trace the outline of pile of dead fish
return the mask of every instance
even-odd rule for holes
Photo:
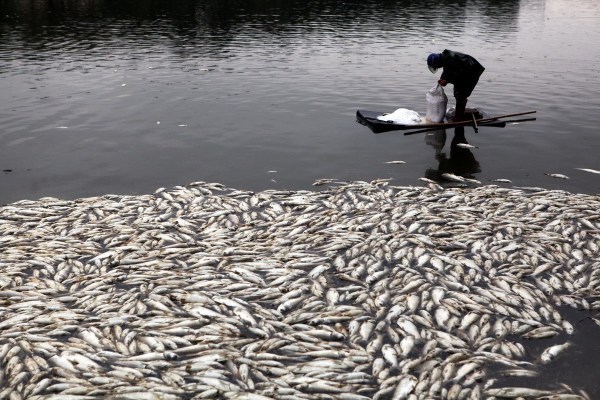
[[[254,193],[201,182],[141,196],[106,196],[68,201],[51,198],[17,202],[0,208],[0,398],[127,399],[229,398],[234,399],[439,399],[519,398],[584,399],[587,393],[555,381],[538,388],[502,384],[498,376],[535,377],[541,365],[569,352],[574,327],[561,313],[565,305],[594,312],[600,307],[600,197],[555,191],[537,191],[486,186],[470,189],[395,187],[381,181],[339,183],[321,191],[266,191]],[[523,343],[546,338],[555,340],[536,355],[525,351]]]

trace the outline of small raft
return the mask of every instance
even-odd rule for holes
[[[414,131],[405,133],[405,135],[427,131],[435,129],[442,129],[463,126],[472,126],[476,131],[478,126],[487,126],[504,127],[507,122],[521,122],[535,120],[535,118],[531,118],[519,120],[503,121],[500,119],[511,117],[535,113],[535,111],[492,117],[475,108],[470,109],[468,108],[465,113],[467,120],[458,122],[446,118],[444,122],[436,123],[431,122],[424,119],[420,123],[403,124],[382,119],[382,115],[384,118],[387,113],[378,111],[358,110],[356,113],[357,122],[368,127],[374,133],[378,133],[402,130],[412,130]]]

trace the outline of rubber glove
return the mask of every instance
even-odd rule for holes
[[[438,79],[438,84],[442,86],[443,87],[445,87],[447,85],[447,81],[442,79],[440,79],[439,81]]]

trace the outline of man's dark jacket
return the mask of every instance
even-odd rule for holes
[[[469,96],[476,85],[481,75],[485,69],[475,58],[466,54],[445,49],[441,54],[441,58],[440,63],[443,68],[443,72],[440,78],[454,85],[454,93],[455,97],[461,97],[465,98]]]

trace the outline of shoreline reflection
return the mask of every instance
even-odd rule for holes
[[[438,162],[438,169],[428,168],[425,172],[425,177],[438,182],[449,181],[443,177],[443,174],[448,173],[460,176],[465,178],[474,179],[476,174],[482,171],[479,163],[475,158],[470,149],[457,146],[462,143],[468,144],[465,135],[465,127],[455,127],[454,134],[450,144],[449,155],[443,150],[446,142],[446,129],[442,129],[427,133],[424,141],[435,149],[435,158]]]

